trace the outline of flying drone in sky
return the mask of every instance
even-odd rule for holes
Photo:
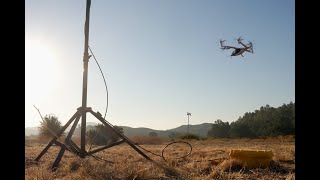
[[[250,40],[248,44],[244,44],[242,41],[241,37],[240,36],[237,40],[238,44],[240,44],[244,47],[240,47],[228,46],[224,45],[224,42],[227,40],[220,40],[221,49],[223,50],[227,50],[231,48],[234,49],[234,50],[231,55],[231,56],[235,56],[242,55],[240,56],[244,57],[243,54],[244,52],[248,52],[253,53],[253,46],[251,42],[250,43]]]

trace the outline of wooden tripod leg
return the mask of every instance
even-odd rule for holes
[[[35,161],[39,161],[40,159],[47,151],[52,145],[61,135],[72,122],[75,118],[80,117],[81,113],[80,111],[79,113],[79,109],[71,118],[66,124],[58,133],[48,144],[38,156],[36,157]]]
[[[92,114],[106,126],[110,127],[112,130],[114,132],[120,137],[127,143],[135,150],[146,159],[152,161],[152,159],[151,159],[139,149],[123,134],[118,130],[111,124],[106,121],[100,114],[93,112],[90,108],[89,112]]]
[[[59,164],[64,153],[66,149],[65,145],[64,147],[61,147],[61,149],[59,153],[56,158],[56,159],[53,164],[51,168],[54,172],[57,168]]]
[[[69,132],[65,140],[66,145],[74,151],[78,153],[76,154],[79,155],[79,153],[83,153],[82,154],[85,152],[78,151],[78,149],[73,146],[76,144],[72,144],[72,142],[71,138],[79,121],[80,119],[80,115],[79,115],[74,122],[74,123]]]
[[[65,140],[66,144],[67,145],[62,146],[60,151],[55,160],[51,168],[54,172],[56,170],[59,164],[66,149],[67,147],[72,152],[77,151],[75,152],[79,153],[73,146],[70,147],[71,138],[79,121],[80,117],[80,115],[78,115],[75,120]],[[83,153],[83,152],[80,151],[80,153]]]

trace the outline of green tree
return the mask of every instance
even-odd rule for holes
[[[260,109],[250,113],[246,112],[243,117],[241,117],[236,121],[230,124],[230,137],[260,137],[284,135],[295,135],[295,103],[290,102],[289,104],[284,104],[277,108],[270,107],[268,104],[265,106],[260,107]]]
[[[255,136],[251,131],[247,124],[237,121],[238,122],[232,122],[230,126],[230,137],[234,138],[241,137],[253,137]]]
[[[159,135],[155,132],[149,132],[149,137],[157,137]]]
[[[56,116],[52,115],[46,115],[40,123],[39,129],[40,133],[40,137],[45,137],[50,138],[55,137],[61,128],[62,128],[61,123]]]
[[[87,143],[91,144],[100,145],[107,145],[117,141],[120,140],[120,137],[116,134],[112,128],[108,126],[104,126],[103,124],[98,124],[92,129],[86,132],[87,139]],[[114,126],[116,129],[122,133],[123,133],[123,128],[116,126]]]
[[[219,119],[217,120],[216,120],[212,126],[212,128],[208,131],[207,135],[208,137],[223,138],[227,138],[229,137],[229,133],[230,127],[229,122],[223,122],[223,121]]]

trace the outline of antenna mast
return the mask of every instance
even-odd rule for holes
[[[84,62],[83,71],[83,80],[82,99],[82,107],[83,109],[87,108],[87,89],[88,71],[88,67],[89,57],[88,51],[89,31],[89,24],[90,12],[91,0],[87,0],[86,9],[85,29],[85,42],[84,47],[83,64]],[[85,142],[86,134],[86,113],[84,110],[82,113],[81,132],[81,150],[84,151],[85,151],[85,146],[86,140]],[[84,157],[83,153],[80,157]]]
[[[84,66],[83,67],[83,76],[82,99],[82,106],[78,108],[74,115],[68,121],[52,139],[44,149],[40,153],[35,159],[35,161],[39,161],[41,158],[53,144],[61,147],[61,148],[51,168],[54,170],[57,169],[65,150],[69,151],[78,156],[84,158],[87,156],[93,156],[93,154],[108,148],[124,143],[126,143],[130,146],[137,152],[146,159],[154,162],[145,154],[128,138],[120,131],[114,126],[103,118],[99,112],[94,112],[91,107],[87,107],[87,92],[88,70],[88,65],[89,59],[91,55],[89,57],[88,51],[89,47],[88,43],[89,39],[89,16],[90,12],[91,0],[87,0],[86,7],[85,32],[85,39],[83,59]],[[85,147],[86,143],[86,113],[90,112],[95,118],[96,118],[105,126],[114,133],[118,136],[119,140],[98,148],[86,151]],[[74,132],[80,119],[81,117],[81,136],[80,147],[71,139]],[[72,122],[73,124],[64,142],[57,141],[59,138]]]

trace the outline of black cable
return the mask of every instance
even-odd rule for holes
[[[105,119],[108,107],[108,90],[106,81],[103,73],[98,62],[97,61],[89,45],[88,47],[89,49],[95,60],[95,61],[99,68],[103,78],[106,89],[107,95],[106,108],[104,116],[104,120]]]
[[[178,159],[186,157],[190,155],[192,151],[192,145],[190,143],[183,141],[176,141],[172,142],[166,145],[162,150],[161,155],[157,154],[154,153],[138,145],[135,145],[146,151],[156,156],[158,156],[162,158],[163,160],[167,162],[167,161],[164,156],[164,152],[166,148],[173,144],[183,143],[188,145],[190,148],[190,150],[186,155],[175,158],[173,159]]]
[[[104,120],[105,119],[108,107],[108,90],[105,78],[103,73],[98,62],[95,57],[89,45],[88,47],[89,49],[94,58],[95,61],[99,68],[103,78],[105,84],[107,95],[107,99],[106,108],[104,116]],[[101,126],[98,131],[92,141],[89,147],[89,152],[91,149],[93,144],[101,129]]]

